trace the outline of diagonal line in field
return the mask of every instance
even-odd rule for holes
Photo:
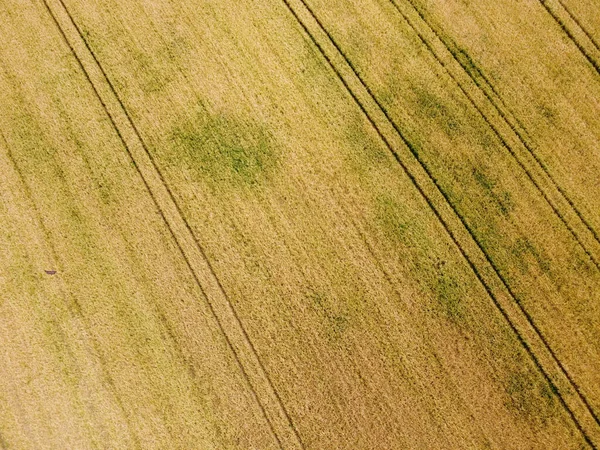
[[[125,410],[124,406],[113,379],[107,368],[106,360],[99,349],[97,341],[91,334],[92,328],[86,318],[79,300],[72,295],[65,283],[61,281],[61,294],[63,298],[70,299],[77,314],[85,326],[90,338],[104,378],[109,388],[125,418],[131,436],[135,443],[135,448],[141,448],[137,435],[134,433],[130,418]],[[25,194],[32,207],[33,216],[43,236],[52,257],[60,270],[61,258],[56,250],[55,245],[45,224],[43,216],[35,201],[33,193],[22,170],[16,160],[6,137],[0,128],[0,137],[6,148],[7,158],[14,170]],[[178,340],[171,324],[158,305],[154,305],[159,322],[163,327],[174,347],[175,351],[185,366],[192,379],[197,379],[196,369],[192,364],[182,348]],[[18,85],[18,81],[0,66],[6,76],[14,86]],[[86,161],[86,166],[90,172],[93,172],[87,161],[87,157],[80,148],[81,157]]]
[[[574,14],[573,15],[565,4],[563,0],[558,0],[558,2],[561,6],[566,12],[571,19],[581,30],[586,36],[596,49],[600,52],[600,45],[590,33],[586,29],[581,23]]]
[[[511,123],[503,112],[501,107],[496,104],[488,93],[486,93],[481,85],[465,66],[452,50],[449,45],[431,25],[412,2],[412,0],[405,0],[410,4],[420,18],[447,50],[484,95],[490,102],[513,131],[538,164],[544,171],[552,182],[580,219],[594,236],[596,242],[600,242],[594,229],[585,220],[572,202],[554,180],[543,163],[538,159],[533,150],[526,142],[523,137]],[[469,94],[463,88],[447,66],[413,24],[406,14],[400,10],[396,0],[390,0],[405,20],[450,76],[460,88],[494,131],[498,134],[497,130],[488,120],[480,109],[474,102]],[[591,260],[598,266],[597,260],[592,256],[586,247],[578,238],[572,228],[568,225],[563,217],[550,201],[543,190],[528,173],[529,177],[536,187],[551,206],[556,214],[563,222]],[[573,385],[584,403],[594,417],[595,421],[600,425],[600,420],[577,384],[557,357],[555,357],[565,374]],[[500,102],[503,103],[500,97],[485,75],[477,69],[479,73],[492,90],[494,94],[498,97]],[[518,161],[517,157],[511,150],[511,155]],[[519,162],[522,168],[527,172],[527,169]],[[502,137],[498,136],[503,142],[506,145]],[[512,114],[509,109],[509,114]]]
[[[280,448],[305,448],[303,441],[270,377],[267,372],[245,328],[199,242],[188,223],[150,152],[110,80],[62,0],[41,0],[49,13],[103,108],[156,206],[158,211],[174,240],[180,252],[205,298],[219,328],[234,356],[238,366],[273,434]],[[72,40],[68,39],[66,27],[71,29]],[[63,20],[59,21],[58,14],[63,15]],[[75,50],[74,46],[79,46],[79,53]],[[54,7],[50,6],[49,1],[53,1]]]
[[[303,0],[282,0],[292,15],[320,52],[339,80],[362,111],[386,146],[428,204],[503,316],[550,386],[556,391],[561,403],[585,440],[592,448],[597,448],[595,442],[600,443],[599,421],[585,398],[519,300],[515,295],[498,269],[484,250],[467,223],[454,208],[437,181],[420,159],[418,154],[394,122],[326,29]]]
[[[600,49],[597,44],[588,32],[581,26],[579,22],[569,11],[560,0],[538,0],[544,8],[592,66],[600,76]]]
[[[514,159],[568,230],[599,271],[600,237],[561,186],[557,183],[544,163],[519,129],[524,129],[520,122],[505,104],[492,84],[479,68],[474,69],[484,82],[480,82],[458,55],[457,49],[443,38],[440,32],[433,27],[411,0],[406,0],[411,6],[418,18],[409,18],[409,11],[404,11],[397,0],[389,0],[394,7],[454,82],[497,137],[502,145]],[[449,53],[452,58],[475,85],[464,85],[450,66],[439,53]],[[436,51],[435,46],[438,41],[446,50]],[[435,38],[425,36],[429,31]],[[421,22],[425,26],[418,27],[417,21]],[[493,109],[486,108],[488,102]],[[492,91],[486,92],[485,85]],[[483,97],[477,95],[479,91]]]

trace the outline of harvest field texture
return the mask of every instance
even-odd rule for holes
[[[316,450],[487,449],[600,449],[600,2],[589,0],[0,0],[0,449],[312,449]]]

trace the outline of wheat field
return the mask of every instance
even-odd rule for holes
[[[593,0],[95,0],[0,0],[0,449],[579,449],[600,447],[600,7]]]

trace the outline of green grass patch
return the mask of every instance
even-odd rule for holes
[[[536,248],[527,238],[521,237],[516,239],[510,249],[515,264],[523,274],[527,273],[529,269],[529,264],[527,261],[528,258],[533,258],[537,264],[544,273],[550,272],[551,267],[549,262],[549,258],[545,256],[539,251]]]
[[[386,195],[381,195],[376,198],[376,217],[377,221],[382,227],[387,236],[394,239],[403,238],[410,226],[410,220],[408,214],[402,214],[405,213],[409,213],[397,201],[390,196]]]
[[[376,201],[377,208],[376,219],[389,239],[400,240],[411,249],[411,255],[415,277],[420,280],[427,291],[433,294],[434,299],[433,310],[456,323],[463,322],[466,313],[462,301],[464,295],[463,283],[457,277],[455,267],[447,262],[441,255],[430,235],[431,231],[424,229],[419,218],[413,212],[389,196],[380,194]]]
[[[321,292],[315,291],[309,291],[308,297],[312,306],[322,318],[325,324],[327,334],[331,340],[336,340],[341,338],[350,325],[350,315],[348,311],[344,310],[344,305],[336,301],[336,305],[329,296]]]
[[[416,105],[423,116],[438,123],[441,128],[449,137],[453,137],[461,132],[461,125],[455,114],[460,110],[451,108],[445,104],[442,99],[428,88],[414,84],[411,87],[412,93],[416,99]]]
[[[432,288],[435,293],[441,311],[445,317],[454,322],[460,322],[464,316],[464,307],[462,303],[462,297],[464,294],[460,288],[460,282],[455,276],[445,269],[445,264],[442,260],[437,266],[437,280],[433,284]]]
[[[505,389],[508,396],[507,405],[509,408],[532,423],[540,425],[544,424],[549,418],[555,415],[557,406],[557,401],[556,397],[558,393],[555,387],[549,384],[537,373],[531,373],[524,369],[513,372],[505,381]]]
[[[369,122],[362,116],[358,115],[354,115],[348,118],[347,126],[344,127],[344,137],[348,143],[347,147],[348,151],[345,159],[350,169],[360,177],[364,177],[370,174],[375,170],[389,167],[391,160],[389,152],[375,133]]]
[[[514,201],[510,192],[500,189],[496,180],[492,176],[487,174],[481,169],[473,168],[473,176],[478,185],[482,188],[483,192],[491,199],[502,215],[507,216],[514,210]]]
[[[279,153],[269,132],[264,128],[256,124],[225,116],[203,116],[199,114],[194,121],[189,121],[176,127],[170,136],[174,151],[170,155],[169,165],[184,166],[194,181],[207,184],[216,190],[254,188],[264,184],[274,174],[279,162]]]

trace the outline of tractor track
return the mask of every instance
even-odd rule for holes
[[[542,6],[588,61],[600,76],[600,49],[595,41],[589,33],[581,26],[579,21],[575,18],[560,0],[539,0]]]
[[[63,0],[42,0],[43,4],[80,67],[84,75],[102,106],[124,148],[139,174],[160,215],[207,302],[213,316],[228,346],[234,355],[236,362],[280,448],[306,448],[299,433],[271,379],[238,314],[216,274],[203,248],[193,232],[157,164],[135,125],[110,79],[83,35]],[[64,26],[57,17],[59,13],[63,15],[63,19],[72,30],[72,39],[80,41],[80,53],[75,50],[75,44],[69,38]],[[105,91],[103,96],[92,78],[96,78],[105,85]],[[82,52],[94,61],[85,64],[82,59]],[[121,127],[116,116],[121,116]],[[270,399],[271,406],[265,399]]]
[[[333,38],[304,0],[282,0],[292,15],[320,52],[336,76],[367,118],[388,149],[430,207],[495,304],[507,321],[545,379],[556,391],[561,403],[588,444],[593,448],[597,448],[596,443],[600,444],[600,436],[590,437],[590,434],[599,435],[598,426],[600,422],[579,387],[559,360],[541,331],[516,296],[495,264],[484,250],[471,228],[454,207],[434,176],[422,161],[414,148],[391,118],[387,111],[376,98],[369,87]],[[556,373],[550,375],[524,334],[538,341],[536,348],[544,347],[541,351],[546,353],[546,360],[560,372],[559,377],[563,377],[567,387],[558,386]],[[460,220],[460,227],[466,232],[469,240],[476,245],[476,258],[469,257],[464,240],[456,236],[462,230],[452,231],[458,227],[448,224]],[[500,280],[500,289],[509,295],[512,305],[500,301],[491,285],[497,285]],[[472,260],[477,259],[487,266],[484,270],[491,269],[494,279],[490,284],[488,274],[483,275],[483,270]],[[396,150],[403,148],[410,151],[405,155],[414,160],[405,162]],[[576,396],[570,396],[569,401],[564,399],[570,388],[576,392]],[[519,318],[518,322],[525,322],[524,329],[515,325],[515,314]],[[572,404],[580,411],[574,412]],[[430,197],[439,197],[435,201]],[[509,306],[516,306],[516,311]],[[320,39],[314,36],[319,33]],[[443,203],[439,206],[441,197]],[[510,315],[508,309],[512,310]]]
[[[590,417],[599,426],[600,421],[576,383],[556,355],[546,339],[485,250],[466,221],[455,208],[437,180],[350,61],[304,0],[282,0],[317,48],[387,147],[439,220],[455,245],[548,383],[556,392],[561,403],[588,444],[595,449],[598,442],[594,432],[590,433]],[[198,239],[191,228],[151,153],[108,76],[62,0],[42,0],[102,106],[133,163],[201,291],[205,295],[209,307],[280,448],[297,447],[305,448],[303,441],[245,328]],[[599,263],[580,240],[577,234],[516,155],[499,130],[489,119],[423,37],[403,14],[398,10],[491,128],[598,269]],[[461,66],[542,169],[560,194],[599,244],[597,235],[534,154],[533,149],[498,105],[469,72],[444,41],[438,37],[456,61]],[[57,18],[56,11],[68,18],[76,34],[94,63],[85,63],[74,46],[81,47],[67,37],[67,33]],[[415,172],[413,161],[406,163],[400,155],[397,137],[421,169]],[[303,19],[307,14],[326,37],[319,39]],[[517,312],[509,311],[505,301],[498,298],[507,296],[515,304]],[[542,362],[537,353],[540,344],[550,356]],[[578,395],[568,396],[567,385],[571,386]],[[547,364],[557,367],[560,374],[548,369]],[[90,75],[89,65],[99,74]],[[531,339],[540,341],[532,349]],[[497,280],[490,282],[489,270]],[[475,256],[468,246],[477,247]],[[99,89],[97,79],[106,87]],[[390,128],[397,136],[390,138]],[[462,224],[457,231],[456,219]],[[546,0],[540,0],[547,10]],[[50,2],[61,5],[52,8]],[[465,243],[465,231],[470,242]],[[587,411],[582,413],[580,402]],[[491,84],[490,89],[498,96]],[[340,63],[347,66],[340,69]],[[440,195],[444,204],[440,204]]]
[[[559,3],[569,16],[587,37],[597,50],[600,51],[600,45],[581,23],[574,14],[573,15],[565,4],[563,0],[558,0]]]
[[[525,136],[525,128],[504,103],[501,97],[487,77],[470,59],[464,52],[460,52],[455,44],[448,42],[439,31],[434,28],[411,0],[406,0],[417,14],[419,19],[458,64],[475,86],[465,87],[442,57],[436,51],[434,46],[408,15],[399,5],[398,0],[390,0],[394,7],[458,87],[500,141],[502,145],[514,159],[562,222],[596,267],[600,271],[600,236],[583,215],[572,200],[551,174],[547,166],[537,154],[533,146]],[[494,109],[486,113],[470,91],[474,89],[483,94],[482,101],[488,101]],[[494,122],[493,115],[505,125],[505,132],[514,136],[506,136]],[[569,208],[574,214],[569,218]],[[514,147],[521,147],[519,154]],[[547,193],[548,188],[553,192]],[[486,86],[491,92],[487,91]]]

